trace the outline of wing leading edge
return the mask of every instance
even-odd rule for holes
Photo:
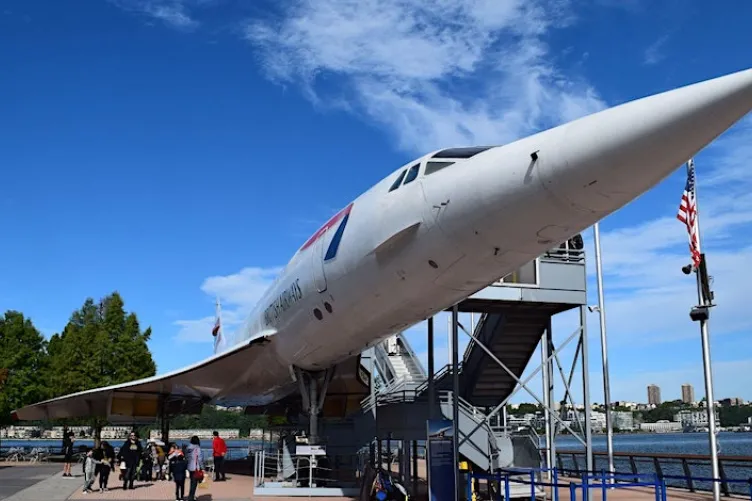
[[[248,405],[260,405],[285,396],[295,388],[285,370],[274,358],[274,333],[245,342],[195,364],[173,372],[130,382],[74,393],[23,407],[14,411],[13,415],[16,420],[39,420],[98,416],[107,417],[109,421],[135,422],[141,419],[153,419],[159,415],[165,402],[221,402],[225,400]],[[287,382],[280,387],[280,381]]]

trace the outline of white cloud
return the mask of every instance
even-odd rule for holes
[[[190,30],[198,27],[200,23],[192,16],[190,12],[191,8],[208,4],[215,0],[108,0],[113,4],[125,10],[129,11],[138,12],[159,20],[171,27],[186,30]]]
[[[363,114],[395,134],[402,149],[421,152],[453,144],[504,143],[530,131],[596,111],[605,106],[596,91],[584,81],[565,77],[552,62],[545,39],[548,32],[572,22],[566,1],[546,2],[514,0],[440,1],[404,2],[400,0],[322,0],[315,2],[297,1],[283,12],[282,20],[272,22],[257,19],[247,23],[245,37],[259,50],[268,77],[282,83],[296,82],[314,103],[323,106],[337,106]]]
[[[649,65],[656,64],[665,58],[665,54],[661,50],[668,39],[668,35],[664,35],[657,40],[652,44],[645,50],[644,59],[644,63]]]
[[[235,329],[243,323],[257,302],[282,269],[278,267],[268,268],[248,267],[235,274],[220,276],[213,276],[204,280],[201,289],[210,299],[219,298],[222,308],[222,321],[225,338],[231,338]],[[210,315],[199,319],[179,320],[173,323],[179,327],[176,339],[182,341],[204,343],[212,343],[211,329],[215,321],[214,316]]]
[[[697,325],[692,323],[688,315],[689,309],[697,300],[694,275],[687,277],[679,269],[689,262],[686,229],[675,217],[682,186],[680,181],[672,185],[674,196],[660,213],[666,216],[602,232],[603,267],[610,337],[620,338],[627,343],[662,342],[697,336]],[[716,335],[752,328],[752,321],[746,313],[747,291],[752,275],[748,263],[752,262],[752,239],[749,231],[752,220],[752,182],[744,173],[752,159],[752,120],[745,120],[696,159],[699,210],[703,250],[706,254],[718,306],[713,310],[712,327]],[[592,249],[592,242],[588,234],[586,240],[587,249]],[[594,272],[594,265],[590,259],[590,273]],[[640,322],[633,321],[638,315]]]

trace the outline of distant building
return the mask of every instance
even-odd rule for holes
[[[7,428],[0,429],[0,438],[15,439],[24,439],[37,438],[41,437],[41,428],[34,426],[10,426]]]
[[[691,404],[695,401],[694,396],[694,390],[692,384],[683,384],[681,388],[682,398],[682,402],[686,404]]]
[[[206,439],[213,438],[213,429],[176,429],[174,430],[170,430],[169,437],[172,439],[188,439],[195,435],[200,439]],[[217,429],[219,436],[225,439],[234,439],[239,438],[240,429]],[[161,431],[157,430],[150,430],[150,439],[161,439]]]
[[[615,407],[623,407],[631,409],[635,409],[640,405],[636,403],[629,401],[615,401],[617,402],[613,402],[612,406]]]
[[[592,411],[590,415],[591,429],[597,431],[604,430],[606,426],[605,413],[597,411]]]
[[[681,423],[677,422],[673,422],[662,420],[655,423],[640,423],[640,430],[645,431],[659,433],[667,433],[681,431],[682,427]]]
[[[744,400],[740,398],[736,397],[734,398],[727,398],[720,400],[720,404],[725,407],[734,406],[739,406],[744,404]]]
[[[656,385],[652,384],[647,386],[648,400],[648,404],[653,405],[658,405],[661,403],[660,388]]]
[[[126,439],[131,431],[131,427],[125,426],[104,426],[101,431],[101,439],[105,440],[122,439]]]
[[[683,428],[692,427],[708,427],[708,419],[707,410],[682,410],[677,413],[675,421],[680,422]],[[717,408],[714,410],[716,423],[719,423],[719,413]]]
[[[618,430],[629,431],[634,430],[635,426],[633,413],[628,411],[611,411],[612,421],[612,427],[620,429]]]

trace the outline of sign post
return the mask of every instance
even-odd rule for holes
[[[451,420],[440,419],[427,421],[427,460],[429,487],[429,501],[453,501],[457,490],[455,479],[454,447],[453,434],[453,424]]]

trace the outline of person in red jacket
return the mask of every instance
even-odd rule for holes
[[[213,434],[214,438],[212,443],[213,451],[215,481],[226,481],[226,478],[224,470],[224,461],[227,451],[227,447],[225,441],[220,437],[218,432],[214,430]]]

